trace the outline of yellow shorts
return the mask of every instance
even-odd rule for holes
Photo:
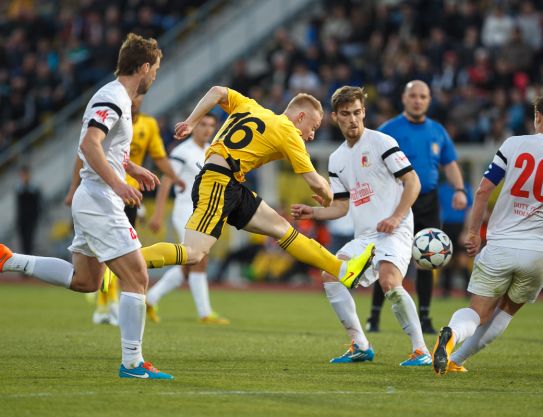
[[[194,211],[184,228],[194,230],[219,238],[224,227],[225,221],[238,229],[243,229],[249,222],[261,203],[262,199],[234,178],[233,173],[228,169],[216,164],[206,164],[196,178],[192,191],[192,198]]]

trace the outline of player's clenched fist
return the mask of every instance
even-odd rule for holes
[[[125,205],[134,206],[139,207],[141,203],[142,197],[142,193],[131,186],[123,182],[119,182],[118,184],[112,187],[114,192],[120,197],[121,197]]]
[[[180,140],[188,136],[192,132],[193,128],[188,122],[184,121],[185,122],[180,122],[175,125],[174,136],[175,139]]]

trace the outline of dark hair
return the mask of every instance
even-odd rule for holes
[[[365,101],[367,94],[363,87],[343,86],[336,90],[333,94],[331,99],[331,103],[333,112],[337,112],[338,108],[343,105],[355,102],[356,100],[360,100],[363,107],[365,106]]]
[[[543,96],[539,96],[534,100],[534,104],[535,110],[543,115]]]
[[[135,74],[143,64],[148,63],[151,65],[155,64],[159,58],[162,58],[162,52],[158,47],[157,41],[155,39],[151,38],[146,39],[139,35],[130,32],[120,48],[117,66],[115,73],[116,76],[129,75]]]

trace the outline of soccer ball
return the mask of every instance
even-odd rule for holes
[[[449,237],[442,230],[435,228],[427,228],[420,231],[415,235],[412,250],[412,254],[418,266],[424,269],[435,269],[445,266],[451,259],[453,251],[452,243]]]

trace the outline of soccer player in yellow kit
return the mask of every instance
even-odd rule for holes
[[[215,85],[206,93],[186,120],[177,124],[175,130],[176,138],[181,139],[189,135],[201,119],[218,103],[229,115],[206,153],[206,161],[193,186],[192,197],[195,209],[187,224],[184,244],[180,245],[182,264],[195,264],[205,257],[220,235],[226,222],[237,228],[275,238],[280,246],[297,260],[326,271],[350,289],[357,286],[362,274],[371,263],[375,245],[369,244],[360,256],[344,261],[337,258],[315,241],[296,231],[286,220],[243,184],[246,173],[272,160],[287,159],[297,174],[301,175],[315,194],[315,199],[324,206],[329,206],[333,198],[329,183],[315,171],[304,143],[313,140],[322,120],[323,112],[320,102],[311,95],[300,93],[292,99],[283,114],[277,115],[234,90]]]

